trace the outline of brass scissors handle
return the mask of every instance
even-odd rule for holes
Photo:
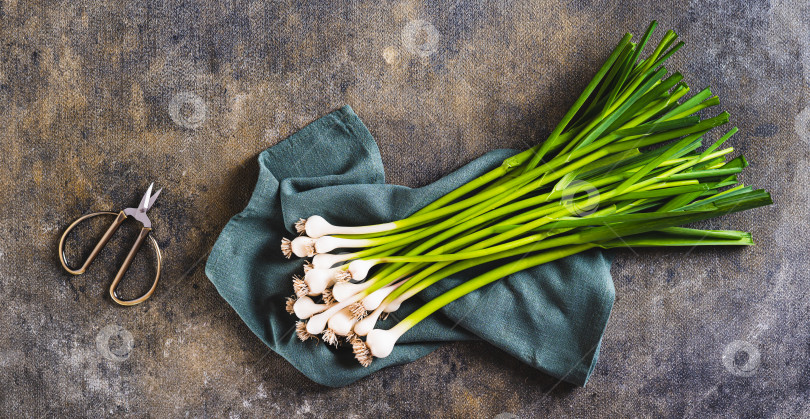
[[[150,233],[152,228],[144,226],[140,231],[139,235],[117,273],[109,289],[110,297],[118,304],[124,306],[130,306],[138,304],[148,299],[154,293],[160,276],[162,263],[162,255],[158,243]],[[61,264],[66,271],[74,275],[83,274],[98,255],[127,217],[124,211],[118,212],[103,211],[85,215],[77,219],[69,225],[61,237],[59,243],[59,255]],[[74,227],[86,220],[101,215],[117,215],[113,222],[96,245],[80,268],[76,269],[69,267],[64,252],[64,243],[67,236]],[[154,281],[150,289],[142,296],[132,300],[123,300],[118,297],[117,292],[118,285],[127,271],[147,236],[155,251],[157,259],[157,267]]]

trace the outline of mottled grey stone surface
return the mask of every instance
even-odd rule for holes
[[[361,2],[334,6],[325,1],[91,2],[90,1],[0,1],[0,232],[0,417],[65,417],[125,414],[137,417],[322,417],[419,417],[658,416],[807,417],[810,413],[810,319],[808,239],[810,168],[810,8],[796,1],[561,2]],[[771,190],[776,205],[715,220],[705,225],[751,230],[759,245],[747,249],[651,250],[619,252],[613,270],[618,295],[595,374],[585,389],[561,385],[482,343],[450,344],[416,363],[386,370],[343,389],[330,389],[313,384],[261,344],[218,295],[203,273],[205,258],[224,223],[244,206],[256,177],[255,155],[320,116],[346,103],[354,107],[379,142],[390,183],[424,185],[494,147],[526,147],[547,135],[625,30],[640,34],[652,18],[677,31],[688,44],[672,61],[695,89],[711,85],[741,131],[730,143],[751,161],[742,181]],[[134,308],[118,308],[105,295],[112,269],[125,250],[126,240],[116,240],[85,276],[72,278],[62,271],[55,253],[61,229],[81,213],[134,205],[151,180],[166,188],[151,216],[166,255],[164,279],[152,301]],[[150,260],[144,254],[131,273],[148,277]]]

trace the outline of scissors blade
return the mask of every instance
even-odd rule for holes
[[[138,209],[142,212],[146,212],[144,211],[148,210],[148,205],[150,198],[151,193],[154,185],[154,181],[148,188],[145,194],[140,202],[138,206]]]
[[[157,198],[161,192],[163,190],[161,189],[163,188],[159,189],[152,195],[147,204],[146,210],[148,211],[154,204]]]

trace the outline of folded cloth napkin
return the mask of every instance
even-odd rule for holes
[[[282,237],[292,238],[294,221],[317,214],[338,225],[364,225],[391,221],[405,217],[455,188],[497,166],[516,151],[510,150],[492,151],[432,184],[419,188],[385,184],[383,167],[378,148],[370,133],[350,107],[346,106],[321,118],[259,155],[260,174],[248,206],[228,222],[221,233],[208,259],[206,273],[221,295],[264,343],[312,380],[333,387],[346,385],[385,367],[411,362],[430,353],[443,342],[482,339],[541,371],[565,381],[579,385],[585,384],[594,367],[615,294],[609,270],[611,261],[600,251],[590,251],[514,274],[455,301],[417,325],[402,336],[391,355],[373,361],[370,367],[363,368],[354,360],[349,344],[337,349],[319,342],[298,340],[294,331],[296,319],[285,311],[285,298],[293,294],[291,276],[302,273],[303,259],[284,259],[279,246]],[[474,269],[443,280],[424,291],[378,326],[386,329],[429,299],[482,272]]]

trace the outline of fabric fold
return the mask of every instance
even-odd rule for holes
[[[296,319],[284,310],[284,299],[292,294],[291,276],[302,273],[303,259],[286,260],[280,253],[279,244],[282,237],[292,238],[294,221],[317,213],[337,225],[360,225],[391,221],[405,217],[453,189],[495,167],[516,151],[510,150],[492,151],[437,181],[418,189],[386,184],[380,153],[372,136],[350,107],[346,106],[321,118],[259,155],[259,176],[252,196],[246,208],[227,223],[217,240],[206,265],[206,274],[222,296],[261,340],[313,381],[329,386],[343,386],[385,367],[411,362],[428,354],[444,342],[483,339],[539,370],[565,381],[580,385],[585,384],[597,360],[599,346],[615,296],[610,273],[610,259],[601,250],[590,251],[515,274],[460,299],[431,316],[405,334],[389,357],[374,360],[370,367],[363,368],[355,361],[349,348],[335,348],[309,341],[300,343],[294,332]],[[387,328],[425,301],[482,272],[485,266],[444,279],[402,306],[398,314],[378,323],[378,327]]]

